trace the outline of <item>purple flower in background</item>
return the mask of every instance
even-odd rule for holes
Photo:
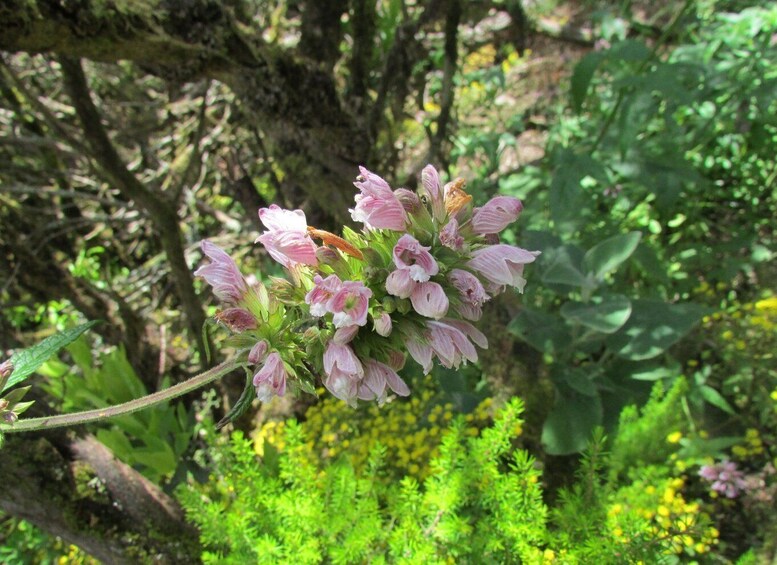
[[[309,305],[311,315],[320,317],[331,311],[330,304],[333,297],[341,288],[343,283],[337,275],[332,274],[324,279],[319,275],[315,275],[314,280],[314,288],[309,291],[305,297],[305,302]]]
[[[706,465],[702,466],[699,472],[699,476],[711,483],[711,489],[724,495],[729,498],[735,498],[746,489],[748,485],[743,472],[737,469],[736,463],[728,460],[712,465]]]
[[[506,196],[496,196],[487,202],[483,207],[475,208],[472,217],[471,222],[472,230],[478,234],[495,234],[500,232],[506,227],[517,219],[523,207],[521,201],[517,198]]]
[[[396,371],[386,364],[371,359],[365,362],[364,367],[365,374],[363,379],[358,386],[358,398],[368,401],[377,399],[379,403],[385,402],[387,394],[386,387],[390,388],[393,392],[401,396],[408,396],[410,391],[406,384],[396,372]]]
[[[333,322],[336,328],[353,325],[364,326],[366,323],[369,303],[369,299],[372,295],[372,291],[368,288],[360,281],[344,281],[337,292],[331,299],[329,306],[330,310],[334,313]]]
[[[287,374],[281,357],[279,353],[274,351],[268,355],[263,367],[253,376],[253,384],[256,389],[257,397],[260,401],[265,402],[269,401],[274,396],[281,396],[285,395]]]
[[[259,213],[260,219],[268,229],[256,241],[262,243],[273,259],[287,268],[291,268],[299,264],[304,264],[313,266],[317,265],[316,245],[308,233],[306,219],[304,212],[300,210],[285,210],[274,204],[267,208],[260,208]]]
[[[516,287],[522,293],[527,280],[522,277],[524,265],[534,261],[539,252],[532,252],[516,247],[504,244],[487,246],[472,253],[472,258],[466,265],[481,274],[484,278],[497,285],[508,285]]]
[[[231,305],[238,304],[248,290],[246,282],[235,262],[229,255],[216,245],[204,239],[201,243],[202,252],[211,260],[210,264],[202,266],[194,272],[195,276],[203,277],[208,284],[212,286],[214,293],[221,302]]]
[[[393,250],[394,265],[399,269],[407,269],[410,277],[417,282],[424,282],[429,280],[430,276],[436,275],[439,270],[437,263],[433,256],[429,253],[430,247],[423,246],[411,235],[405,233],[397,242]]]
[[[360,190],[360,194],[355,197],[356,207],[350,210],[352,218],[356,221],[363,222],[368,229],[390,229],[396,231],[404,231],[407,223],[407,215],[402,204],[385,180],[364,168],[360,167],[361,175],[354,184]]]

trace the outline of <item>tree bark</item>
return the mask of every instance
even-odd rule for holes
[[[368,134],[342,106],[337,94],[334,76],[327,66],[265,43],[255,35],[248,37],[221,2],[206,0],[151,0],[143,3],[106,1],[98,3],[88,1],[67,3],[56,0],[9,0],[0,11],[0,50],[48,53],[107,62],[130,60],[174,83],[210,77],[228,84],[238,96],[266,137],[269,151],[286,174],[284,189],[301,191],[336,221],[347,221],[347,207],[352,204],[352,185],[347,181],[357,175],[357,166],[366,162],[371,141]]]
[[[106,563],[117,564],[149,563],[187,564],[201,561],[197,531],[185,522],[182,511],[175,501],[130,467],[117,460],[110,451],[91,435],[76,436],[71,432],[53,431],[45,434],[17,435],[9,434],[3,447],[0,474],[0,509],[31,522],[38,527],[79,547]]]

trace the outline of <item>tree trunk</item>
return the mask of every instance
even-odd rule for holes
[[[157,563],[197,563],[201,560],[197,531],[185,522],[182,511],[176,502],[137,472],[114,457],[111,452],[91,435],[76,436],[71,432],[53,431],[45,434],[16,435],[8,434],[1,456],[0,475],[0,507],[3,511],[29,521],[38,527],[83,549],[98,559],[110,564]]]
[[[349,181],[357,174],[357,166],[366,162],[371,144],[368,134],[342,106],[337,94],[334,76],[328,66],[264,43],[256,34],[248,38],[223,3],[206,0],[179,1],[117,2],[94,2],[64,3],[57,0],[9,0],[0,11],[0,50],[48,53],[107,62],[129,60],[174,83],[210,77],[220,80],[232,88],[266,137],[269,151],[285,174],[284,189],[301,192],[336,221],[346,221],[353,190]],[[305,45],[311,43],[309,32]]]

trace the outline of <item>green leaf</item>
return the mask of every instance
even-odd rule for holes
[[[561,315],[568,321],[577,323],[593,330],[609,334],[613,333],[622,327],[630,317],[632,310],[631,302],[627,297],[620,295],[610,295],[599,299],[599,301],[591,303],[569,302],[563,305],[560,311]]]
[[[596,385],[593,381],[594,373],[581,368],[564,365],[554,365],[551,369],[550,375],[551,379],[554,383],[568,386],[573,390],[586,396],[594,397],[598,395],[598,389]]]
[[[598,394],[594,396],[581,394],[565,386],[559,386],[557,392],[556,403],[544,424],[542,434],[542,443],[548,453],[552,455],[564,455],[577,453],[585,449],[595,427],[599,426],[602,421],[603,410],[601,400]]]
[[[731,415],[735,414],[734,410],[725,398],[715,389],[707,385],[701,385],[697,390],[703,399],[710,404]]]
[[[619,357],[631,360],[641,360],[656,357],[684,336],[706,314],[710,313],[711,309],[695,304],[673,304],[652,300],[633,300],[632,305],[632,314],[627,323],[617,332],[609,336],[607,344]]]
[[[544,254],[543,261],[546,266],[541,277],[542,282],[549,284],[560,284],[575,287],[587,287],[589,282],[580,269],[581,260],[580,255],[582,254],[576,246],[568,245],[559,248],[550,250]]]
[[[681,440],[683,448],[678,451],[678,456],[681,460],[708,457],[713,457],[721,455],[727,449],[742,442],[743,437],[725,436],[710,439],[698,438],[687,440]]]
[[[39,343],[27,349],[15,353],[11,358],[14,368],[12,374],[0,393],[21,382],[31,375],[47,360],[58,351],[71,343],[86,331],[95,326],[100,321],[90,321],[71,329],[60,332],[45,339]]]
[[[247,373],[246,383],[241,395],[230,411],[217,423],[216,428],[218,430],[237,419],[247,411],[256,396],[256,391],[252,382],[252,377],[250,373]]]
[[[522,339],[538,350],[545,353],[557,353],[569,346],[571,335],[568,328],[562,319],[539,310],[524,307],[517,317],[512,320],[508,326],[508,331]]]
[[[603,53],[599,52],[591,52],[581,59],[575,67],[571,79],[571,91],[572,107],[575,113],[580,113],[584,102],[587,95],[589,86],[596,70],[605,57]]]
[[[599,280],[606,274],[615,270],[621,264],[629,258],[635,250],[641,238],[641,232],[630,232],[628,233],[615,236],[603,241],[596,245],[587,252],[583,259],[583,268]]]

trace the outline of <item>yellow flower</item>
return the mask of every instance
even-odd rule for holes
[[[681,432],[679,431],[675,431],[677,432],[670,433],[667,437],[667,442],[671,443],[672,444],[677,444],[682,438],[683,437]]]

